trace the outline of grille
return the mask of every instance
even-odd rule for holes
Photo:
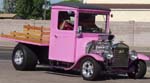
[[[114,49],[113,47],[113,54],[114,56],[112,66],[117,67],[128,67],[129,53],[128,55],[129,51],[128,53],[129,49],[128,46],[124,44],[120,43],[116,45]]]

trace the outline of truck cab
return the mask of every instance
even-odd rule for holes
[[[107,37],[109,33],[109,23],[110,9],[106,8],[97,7],[93,6],[85,5],[70,3],[71,4],[64,3],[61,3],[53,5],[52,9],[51,24],[50,44],[49,55],[49,59],[56,60],[73,63],[75,62],[85,54],[87,50],[87,44],[92,41],[100,39],[103,39]],[[65,24],[63,28],[61,28],[61,27],[64,21],[68,22],[70,25],[70,27],[73,29],[69,29],[68,30],[69,26],[65,27]],[[99,22],[97,22],[96,24],[95,18],[96,20],[96,16],[100,16],[101,18]],[[98,27],[97,23],[100,25]]]

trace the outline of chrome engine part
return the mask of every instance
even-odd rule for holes
[[[110,41],[97,41],[95,47],[95,53],[102,54],[102,55],[105,59],[109,59],[113,58],[112,45]]]

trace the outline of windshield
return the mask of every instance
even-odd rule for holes
[[[79,16],[79,26],[83,27],[82,28],[82,32],[85,33],[104,33],[105,32],[106,24],[106,15],[94,14],[84,13],[80,13]]]

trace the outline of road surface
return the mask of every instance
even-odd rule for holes
[[[145,78],[143,79],[129,79],[125,76],[110,77],[103,80],[93,81],[87,81],[83,80],[81,76],[77,73],[73,73],[61,71],[56,72],[52,71],[47,67],[39,66],[37,67],[36,71],[16,71],[13,67],[11,63],[10,56],[12,52],[12,49],[0,49],[0,83],[149,83],[150,81],[150,73],[149,75],[150,70],[148,66],[148,71]]]

